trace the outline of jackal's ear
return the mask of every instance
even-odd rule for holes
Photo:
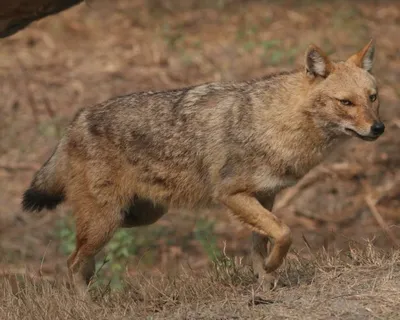
[[[375,51],[375,44],[373,39],[371,39],[369,43],[361,50],[357,53],[351,56],[347,61],[353,62],[355,65],[369,72],[371,71],[373,64],[374,57]]]
[[[306,67],[306,73],[308,77],[313,78],[318,76],[326,78],[333,69],[333,65],[327,55],[318,47],[314,45],[310,45],[306,52],[306,62],[305,60]]]

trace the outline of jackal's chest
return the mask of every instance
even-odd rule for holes
[[[289,172],[285,172],[284,174],[278,174],[274,172],[271,172],[271,170],[266,169],[262,172],[257,172],[253,177],[253,181],[255,185],[257,190],[262,191],[267,191],[271,192],[276,193],[285,188],[295,185],[299,179],[299,177]]]

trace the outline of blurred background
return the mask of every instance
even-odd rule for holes
[[[0,40],[0,228],[0,269],[18,273],[26,269],[50,276],[66,270],[66,257],[74,249],[74,229],[70,209],[65,205],[52,212],[29,214],[21,211],[20,200],[34,173],[50,155],[63,132],[77,110],[115,96],[143,90],[161,90],[212,81],[243,80],[302,65],[306,47],[313,42],[337,59],[344,59],[361,48],[373,37],[377,43],[374,72],[380,82],[381,114],[388,130],[378,141],[371,143],[354,139],[333,154],[329,159],[303,179],[298,185],[281,193],[276,203],[276,213],[292,228],[294,235],[293,250],[302,255],[309,255],[318,250],[347,249],[354,243],[362,243],[368,238],[381,248],[391,248],[400,242],[400,102],[400,3],[396,1],[261,1],[227,0],[202,1],[194,0],[91,0],[39,21],[9,37]],[[225,253],[231,256],[247,256],[250,246],[249,231],[221,209],[217,211],[195,212],[171,212],[151,227],[120,230],[99,257],[99,263],[105,278],[111,277],[116,285],[126,271],[131,275],[139,271],[172,270],[181,264],[196,270],[207,268],[213,260]]]

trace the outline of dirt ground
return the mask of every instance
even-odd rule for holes
[[[354,139],[335,153],[294,187],[284,191],[277,200],[275,211],[292,228],[294,245],[286,267],[281,272],[280,290],[265,294],[270,301],[248,306],[247,301],[259,291],[248,278],[246,271],[238,271],[230,264],[225,278],[212,271],[208,246],[224,249],[228,257],[246,257],[249,251],[249,231],[223,211],[194,212],[171,212],[153,226],[135,232],[136,259],[127,268],[129,275],[138,275],[123,293],[101,294],[97,319],[271,319],[344,319],[395,318],[400,312],[399,254],[390,250],[400,242],[400,110],[399,106],[400,86],[400,4],[396,1],[228,1],[91,0],[61,14],[44,19],[0,43],[0,93],[3,99],[0,116],[0,266],[5,275],[25,273],[25,269],[52,279],[58,274],[64,274],[66,257],[58,227],[70,215],[66,205],[53,212],[29,215],[21,211],[20,198],[35,172],[51,153],[64,129],[78,109],[112,97],[137,91],[173,88],[210,81],[249,79],[302,64],[306,47],[312,42],[320,46],[334,57],[343,59],[361,48],[373,37],[377,42],[374,72],[380,83],[381,111],[387,130],[378,141],[371,143]],[[13,296],[4,281],[0,281],[6,295],[0,297],[0,314],[9,315],[4,319],[94,319],[92,306],[80,305],[61,288],[48,286],[28,287]],[[179,270],[184,264],[186,272],[174,272],[174,280],[160,276],[158,271]],[[348,256],[357,255],[350,263],[336,256],[339,249]],[[60,301],[52,305],[47,299],[54,295]],[[141,276],[147,269],[152,271],[152,277]],[[315,255],[322,252],[327,254],[315,260]],[[151,251],[151,260],[142,258]],[[354,244],[362,248],[354,251]]]

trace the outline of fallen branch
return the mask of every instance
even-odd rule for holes
[[[337,163],[327,166],[326,165],[317,167],[312,170],[307,174],[294,186],[288,189],[280,199],[276,203],[274,207],[275,210],[278,210],[290,204],[300,193],[304,189],[313,184],[319,180],[327,176],[333,176],[331,177],[339,176],[345,174],[354,176],[355,175],[362,171],[362,167],[356,164],[351,164],[347,163]]]
[[[301,217],[321,223],[329,224],[331,223],[336,224],[340,226],[347,226],[358,219],[360,217],[361,213],[359,209],[359,202],[358,200],[357,205],[353,206],[352,210],[345,210],[353,212],[351,214],[347,214],[343,216],[343,212],[337,212],[336,214],[332,214],[328,217],[323,215],[319,216],[314,213],[310,211],[302,210],[298,210],[300,209],[295,210],[295,215]]]
[[[380,226],[386,233],[392,242],[395,246],[396,247],[400,247],[400,244],[398,240],[386,223],[385,221],[379,212],[376,207],[376,201],[374,201],[370,195],[365,196],[365,200],[371,212],[376,220]]]

